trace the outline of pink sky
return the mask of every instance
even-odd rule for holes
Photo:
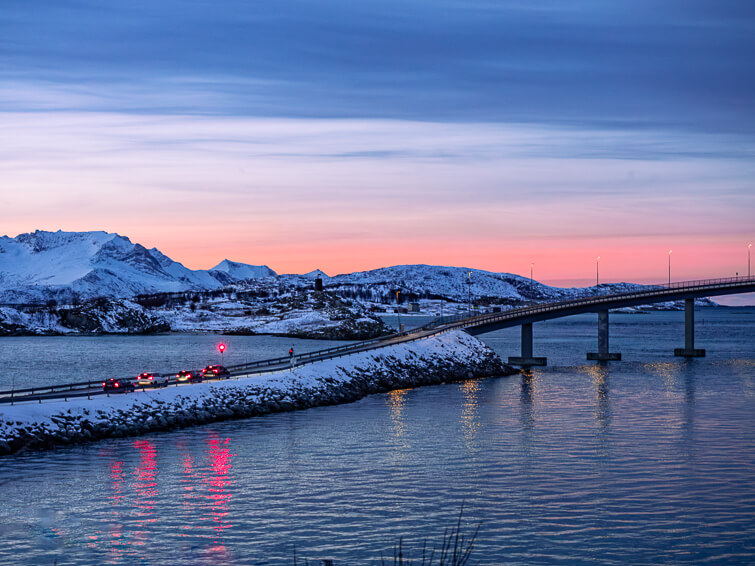
[[[101,113],[38,113],[2,115],[6,135],[15,143],[0,150],[2,233],[9,235],[36,230],[108,230],[160,251],[191,268],[210,268],[226,258],[252,264],[266,264],[278,272],[306,272],[318,267],[331,274],[409,263],[453,265],[529,275],[530,262],[535,262],[535,277],[540,281],[594,280],[596,256],[600,256],[601,281],[660,282],[667,278],[667,251],[672,248],[672,279],[679,280],[746,274],[748,242],[755,240],[753,225],[755,164],[750,160],[727,158],[709,148],[736,144],[738,140],[648,132],[637,134],[489,124],[454,124],[380,120],[282,120],[180,116],[142,116]],[[619,158],[620,147],[671,146],[665,158]]]

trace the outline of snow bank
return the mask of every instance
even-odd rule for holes
[[[0,454],[31,448],[44,448],[105,438],[135,435],[211,422],[355,401],[369,394],[404,388],[489,376],[506,375],[517,372],[502,363],[495,353],[483,343],[461,331],[451,331],[432,337],[310,364],[281,372],[126,394],[81,398],[15,405],[0,405]]]

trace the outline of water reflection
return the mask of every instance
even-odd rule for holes
[[[611,421],[611,415],[609,393],[609,374],[608,369],[604,363],[585,366],[586,371],[592,382],[595,390],[595,418],[601,443],[605,441],[605,435],[608,433]]]
[[[217,546],[213,550],[220,552],[225,552],[221,541],[221,536],[224,530],[232,526],[228,519],[231,494],[227,488],[233,483],[230,475],[232,454],[229,447],[230,439],[226,438],[222,439],[214,434],[206,440],[210,465],[209,477],[204,478],[208,488],[209,495],[207,496],[211,502],[210,517],[215,536],[214,542]]]
[[[524,369],[521,373],[521,380],[520,403],[521,411],[520,418],[522,426],[526,430],[532,430],[534,426],[534,415],[533,411],[534,397],[533,393],[535,377],[533,371],[529,369]]]
[[[403,414],[406,401],[406,396],[410,390],[407,389],[389,391],[386,397],[389,406],[393,437],[397,440],[401,439],[404,435],[406,431],[406,426]]]
[[[183,453],[181,460],[181,475],[180,482],[182,489],[182,505],[184,512],[184,517],[180,529],[180,536],[186,536],[193,530],[192,521],[192,510],[196,505],[196,494],[197,474],[194,461],[190,453]]]
[[[121,502],[124,496],[123,491],[124,478],[123,463],[122,461],[114,461],[110,463],[110,470],[108,475],[111,488],[113,493],[110,497],[113,507],[117,507]]]
[[[111,461],[108,477],[111,494],[109,498],[113,512],[113,522],[109,531],[109,535],[106,541],[109,546],[108,551],[108,557],[106,563],[111,564],[118,563],[126,550],[126,542],[123,538],[122,514],[120,505],[124,500],[125,475],[123,467],[123,461]],[[89,547],[95,547],[99,536],[103,535],[102,531],[97,531],[96,536],[90,536]]]
[[[643,365],[649,372],[659,376],[662,380],[667,394],[673,394],[677,388],[677,380],[679,373],[679,362],[652,362]]]
[[[148,534],[146,530],[150,524],[156,521],[155,512],[155,506],[158,495],[157,478],[158,471],[156,458],[157,452],[155,444],[148,440],[138,440],[134,442],[134,446],[139,452],[140,459],[136,471],[136,480],[133,487],[136,495],[134,504],[137,511],[137,518],[133,544],[144,545],[148,539]]]
[[[480,380],[471,380],[458,383],[459,387],[464,397],[462,404],[461,422],[463,427],[465,441],[468,445],[475,440],[480,426],[478,411],[480,388],[481,390]]]
[[[691,365],[685,364],[683,375],[684,387],[684,398],[685,400],[683,412],[683,425],[684,441],[685,445],[690,447],[694,445],[692,437],[693,436],[695,419],[695,400],[696,388],[695,375]]]

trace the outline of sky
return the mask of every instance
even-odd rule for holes
[[[755,3],[736,0],[525,0],[385,0],[380,2],[269,0],[159,1],[3,0],[0,16],[0,233],[10,235],[36,230],[107,230],[160,250],[191,268],[210,268],[225,258],[296,274],[319,268],[332,274],[410,263],[453,265],[530,275],[545,282],[592,282],[600,255],[600,281],[658,282],[668,279],[669,250],[674,281],[747,274],[748,245],[755,237]]]

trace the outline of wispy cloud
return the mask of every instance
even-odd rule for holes
[[[755,133],[755,58],[755,4],[728,0],[577,2],[392,1],[369,3],[335,0],[314,3],[295,0],[200,2],[60,2],[45,0],[36,3],[8,2],[0,15],[4,38],[0,45],[0,80],[45,81],[78,91],[78,105],[62,106],[67,110],[89,109],[91,103],[100,110],[208,113],[246,116],[380,118],[437,121],[518,122],[617,127],[664,127],[699,131]],[[55,101],[31,96],[15,101],[19,109],[53,108]]]

